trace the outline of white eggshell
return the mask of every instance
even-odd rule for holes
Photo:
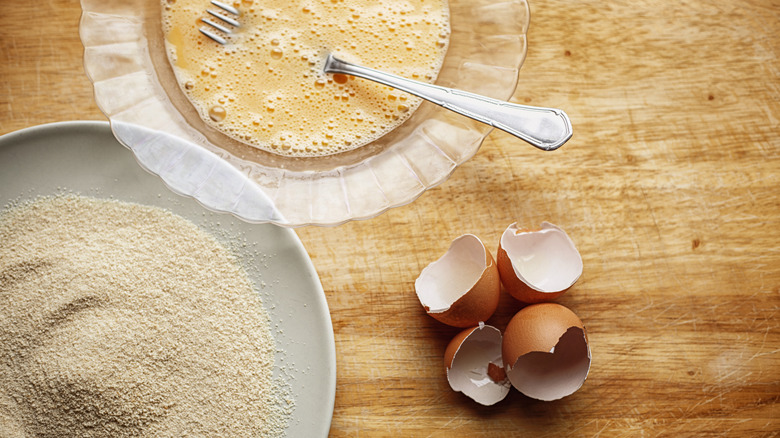
[[[528,306],[520,310],[510,321],[504,333],[502,353],[507,377],[515,388],[525,395],[539,400],[548,401],[559,399],[575,392],[582,386],[589,372],[591,361],[591,355],[585,329],[580,319],[568,308],[556,303],[541,303]]]
[[[581,276],[583,269],[582,259],[574,243],[562,229],[548,222],[543,222],[539,230],[530,230],[518,229],[516,222],[509,226],[502,235],[499,245],[497,263],[502,282],[510,295],[523,302],[534,303],[555,299],[573,285]]]
[[[466,395],[482,405],[490,406],[504,399],[510,390],[511,385],[504,372],[501,347],[502,343],[502,334],[497,328],[488,325],[480,324],[480,326],[465,330],[458,335],[450,342],[445,353],[445,362],[447,366],[447,378],[452,389]]]
[[[500,295],[500,280],[496,263],[492,256],[478,237],[471,234],[466,234],[454,240],[445,254],[425,268],[415,282],[415,289],[419,300],[429,315],[446,324],[457,327],[471,327],[490,318],[497,308]]]

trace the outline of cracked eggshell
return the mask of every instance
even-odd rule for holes
[[[445,351],[445,363],[447,370],[447,379],[452,389],[466,395],[482,405],[490,406],[504,399],[510,390],[511,385],[504,371],[502,357],[502,336],[500,330],[492,326],[481,324],[478,326],[462,331],[451,340]]]
[[[556,400],[576,392],[583,384],[588,374],[591,362],[591,356],[585,329],[581,321],[571,310],[557,303],[541,303],[527,306],[519,311],[509,322],[503,336],[502,347],[502,357],[507,376],[514,387],[522,393],[532,398],[547,401]]]
[[[573,242],[561,228],[544,221],[539,230],[519,229],[516,223],[511,224],[501,236],[497,256],[497,264],[501,280],[508,293],[518,300],[525,303],[535,303],[552,300],[561,295],[579,279],[583,270],[583,261]]]
[[[492,256],[479,238],[471,234],[466,234],[454,240],[448,250],[442,257],[425,268],[415,282],[415,287],[418,298],[428,314],[439,321],[448,325],[458,327],[471,327],[488,320],[494,313],[498,305],[500,294],[500,281],[497,266]]]

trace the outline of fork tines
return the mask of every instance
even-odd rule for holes
[[[224,12],[207,9],[207,13],[220,21],[216,21],[209,18],[202,18],[201,21],[205,24],[227,35],[232,33],[233,29],[239,27],[240,23],[234,18],[226,13],[237,17],[241,14],[238,9],[217,0],[211,0],[211,4],[218,7]],[[223,45],[227,44],[227,40],[221,35],[214,32],[208,27],[200,27],[200,32],[216,42]],[[226,25],[232,26],[232,28],[227,26]]]

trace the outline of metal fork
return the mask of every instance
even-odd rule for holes
[[[227,45],[227,40],[219,34],[214,32],[211,28],[215,29],[224,34],[228,35],[232,33],[234,29],[240,27],[240,23],[237,19],[240,15],[240,11],[234,7],[217,0],[211,0],[211,4],[220,8],[223,12],[207,9],[206,12],[213,17],[221,21],[215,21],[210,18],[202,18],[201,22],[210,27],[202,27],[198,29],[204,35],[222,45]]]
[[[346,62],[328,54],[323,70],[327,74],[337,73],[346,74],[374,81],[417,96],[450,110],[509,133],[542,150],[549,151],[557,149],[570,139],[573,133],[571,123],[566,113],[560,109],[537,107],[515,104],[476,94],[417,81]],[[216,0],[210,2],[229,14],[207,10],[209,14],[233,27],[229,27],[206,18],[201,21],[225,34],[229,34],[240,25],[237,19],[241,14],[237,9]],[[203,34],[222,45],[227,44],[227,39],[209,29],[200,28]]]

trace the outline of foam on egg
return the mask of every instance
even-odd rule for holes
[[[449,39],[449,8],[446,0],[349,0],[310,0],[299,2],[283,0],[264,0],[262,4],[245,0],[233,2],[241,11],[241,27],[228,37],[229,44],[222,46],[201,35],[198,30],[209,3],[195,0],[162,0],[167,52],[177,78],[185,93],[205,122],[237,140],[277,154],[292,156],[322,156],[350,150],[374,141],[407,120],[421,103],[421,99],[379,84],[345,75],[325,75],[322,70],[325,58],[330,51],[345,60],[421,81],[433,82],[441,67]]]

